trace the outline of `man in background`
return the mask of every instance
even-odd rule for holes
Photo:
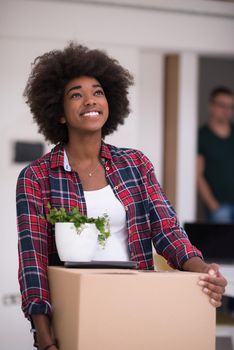
[[[216,87],[211,93],[209,101],[209,116],[208,123],[200,128],[198,142],[197,170],[198,190],[201,198],[207,209],[207,219],[212,222],[223,222],[227,223],[234,222],[234,125],[232,120],[234,109],[234,99],[233,92],[229,89],[225,87]]]

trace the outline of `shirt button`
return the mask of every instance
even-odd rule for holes
[[[118,185],[113,188],[116,190],[118,190],[119,186]]]
[[[107,165],[106,170],[108,171],[110,169]]]

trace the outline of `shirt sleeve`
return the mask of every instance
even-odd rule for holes
[[[158,254],[163,256],[171,267],[178,269],[182,269],[183,264],[192,257],[199,257],[203,259],[202,254],[197,248],[192,245],[184,229],[180,226],[174,209],[163,192],[156,178],[153,166],[145,155],[144,158],[147,170],[147,190],[149,198],[149,214],[151,227],[152,239],[153,244]]]
[[[38,182],[33,172],[30,168],[25,168],[21,173],[18,178],[16,190],[16,202],[17,216],[18,238],[19,266],[18,276],[22,298],[22,309],[26,317],[30,319],[30,315],[35,314],[51,314],[51,308],[47,275],[48,256],[47,229],[47,222],[43,214],[43,202],[41,196],[41,190]]]

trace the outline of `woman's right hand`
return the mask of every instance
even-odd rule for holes
[[[45,349],[48,345],[55,343],[55,342],[52,336],[50,321],[47,315],[43,314],[34,314],[36,315],[31,315],[36,331],[36,340],[38,344],[38,349],[41,350]],[[58,346],[54,345],[48,348],[48,350],[58,350]]]
[[[60,349],[56,346],[54,345],[48,348],[50,349],[47,350],[58,350]],[[38,346],[38,350],[44,350],[49,344],[47,346],[39,347]]]
[[[56,346],[52,346],[47,350],[58,350],[60,349]]]

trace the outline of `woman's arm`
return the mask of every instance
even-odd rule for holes
[[[54,338],[53,338],[51,330],[50,321],[47,315],[40,314],[36,315],[31,315],[36,332],[36,339],[39,349],[45,349],[48,345],[53,344],[55,344],[54,345],[50,347],[50,350],[57,350],[58,348],[56,347]]]
[[[198,257],[202,260],[202,254],[198,249],[191,244],[185,231],[179,224],[175,211],[163,192],[156,178],[153,167],[151,167],[147,174],[147,189],[149,200],[149,216],[151,227],[152,241],[158,254],[162,255],[168,262],[171,267],[178,269],[182,269],[185,262],[194,257]]]
[[[42,196],[42,192],[39,183],[36,178],[35,173],[29,166],[23,170],[19,176],[17,184],[17,213],[18,235],[19,269],[19,280],[22,297],[22,308],[25,315],[28,319],[35,319],[35,326],[38,331],[47,330],[47,332],[42,331],[45,336],[45,341],[49,340],[48,317],[51,313],[51,308],[47,275],[48,255],[48,225],[44,217],[44,212]],[[41,339],[41,334],[39,333],[36,335]]]
[[[162,190],[156,179],[153,167],[146,157],[145,161],[148,169],[147,176],[147,190],[149,197],[149,206],[152,236],[152,240],[157,252],[161,255],[164,256],[171,266],[177,268],[187,271],[205,273],[199,279],[198,283],[202,288],[203,292],[208,295],[212,304],[217,307],[221,305],[221,299],[227,284],[226,280],[219,271],[219,267],[216,263],[211,264],[207,264],[203,259],[201,252],[194,247],[189,240],[187,235],[183,228],[179,224],[175,212]]]

